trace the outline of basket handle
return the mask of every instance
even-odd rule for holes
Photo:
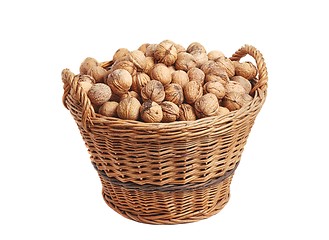
[[[254,47],[250,45],[245,45],[242,47],[234,53],[230,59],[230,60],[235,61],[239,61],[240,59],[248,54],[254,58],[256,62],[257,67],[259,74],[259,79],[255,85],[250,92],[250,94],[253,94],[257,89],[261,89],[262,91],[266,91],[267,88],[268,76],[266,65],[263,58],[262,54]]]
[[[64,86],[63,85],[64,91],[62,101],[65,107],[68,108],[66,101],[67,101],[67,96],[70,95],[79,103],[82,108],[82,127],[87,130],[87,122],[91,123],[92,124],[91,118],[95,117],[95,112],[89,99],[87,95],[78,82],[78,76],[74,75],[69,69],[64,69],[62,72],[62,79]]]

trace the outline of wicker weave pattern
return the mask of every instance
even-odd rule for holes
[[[183,223],[199,220],[210,216],[222,209],[229,199],[229,187],[233,174],[216,184],[194,190],[188,189],[181,191],[146,191],[145,186],[149,185],[162,187],[171,185],[176,186],[183,186],[199,185],[220,178],[229,171],[234,171],[240,160],[242,152],[255,119],[265,100],[267,88],[267,70],[261,53],[252,46],[246,45],[240,49],[232,56],[231,60],[238,60],[247,54],[254,56],[259,72],[259,80],[253,89],[254,99],[250,104],[225,116],[204,118],[196,121],[179,121],[171,123],[148,123],[105,117],[95,113],[88,98],[79,85],[73,73],[66,69],[62,73],[64,88],[63,103],[70,111],[76,122],[90,154],[92,162],[98,171],[103,187],[103,193],[104,199],[109,206],[124,216],[134,220],[148,223],[163,224]],[[124,184],[114,184],[117,182],[136,185],[134,189],[126,188]],[[112,62],[106,62],[102,65],[109,68]],[[115,179],[116,181],[108,181],[110,179]]]

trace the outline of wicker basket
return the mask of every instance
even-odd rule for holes
[[[232,56],[231,60],[238,60],[248,54],[254,58],[259,72],[257,84],[253,88],[254,99],[250,104],[225,116],[204,118],[196,121],[178,121],[170,123],[148,123],[105,117],[95,113],[88,98],[79,85],[73,73],[66,69],[61,73],[64,86],[63,104],[68,108],[76,122],[90,154],[92,163],[99,175],[103,188],[103,198],[108,205],[123,216],[139,222],[154,224],[174,224],[192,222],[207,218],[219,212],[229,200],[230,192],[230,185],[234,172],[237,167],[248,136],[255,119],[265,100],[267,87],[267,70],[261,53],[252,46],[245,45]],[[111,61],[103,64],[106,69],[110,66]]]

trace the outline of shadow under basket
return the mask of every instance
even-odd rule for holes
[[[231,59],[236,61],[248,54],[254,58],[258,69],[258,79],[250,94],[253,95],[253,101],[240,109],[221,116],[203,118],[195,121],[178,121],[170,123],[147,123],[102,116],[95,113],[89,99],[78,83],[78,78],[67,69],[63,70],[62,77],[64,88],[63,103],[69,110],[77,124],[91,157],[91,161],[99,176],[103,187],[103,198],[109,206],[124,217],[140,222],[152,224],[176,224],[192,222],[207,218],[219,212],[228,202],[230,195],[230,185],[235,171],[239,164],[244,147],[256,117],[264,103],[267,91],[267,70],[261,53],[253,46],[245,45],[233,54]],[[105,62],[102,67],[109,68],[111,62]]]

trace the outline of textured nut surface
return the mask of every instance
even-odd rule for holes
[[[179,107],[174,103],[169,101],[165,101],[161,103],[160,104],[160,105],[162,109],[163,115],[162,122],[172,122],[177,120],[179,116]]]
[[[137,72],[132,78],[132,84],[131,89],[136,92],[139,93],[140,93],[142,88],[151,80],[149,76],[146,73],[142,72]]]
[[[162,63],[158,63],[157,65],[156,63],[151,71],[151,76],[152,80],[157,80],[161,82],[164,86],[170,83],[172,79],[171,78],[171,73],[167,66],[166,65]]]
[[[186,51],[189,53],[191,53],[197,51],[203,52],[206,53],[206,49],[205,48],[201,43],[197,42],[192,42],[188,47]]]
[[[160,81],[155,80],[151,80],[142,88],[141,92],[141,96],[144,101],[149,100],[155,101],[155,102],[159,103],[163,101],[165,97],[165,94],[164,87]]]
[[[137,92],[133,91],[130,91],[122,95],[121,96],[119,101],[123,100],[125,98],[129,97],[133,97],[137,99],[141,102],[141,98]]]
[[[145,56],[148,57],[154,57],[154,53],[156,49],[157,45],[158,44],[149,44],[146,49]]]
[[[195,101],[195,109],[196,115],[200,118],[212,116],[216,116],[219,108],[219,105],[217,97],[213,94],[211,93],[207,93]]]
[[[152,123],[157,123],[162,121],[163,115],[161,106],[155,102],[150,100],[146,100],[141,106],[140,111],[140,115],[143,121],[145,122]]]
[[[177,51],[173,43],[169,41],[165,40],[166,41],[163,41],[157,45],[154,53],[154,57],[157,61],[166,65],[169,66],[174,64],[177,58]]]
[[[192,68],[195,67],[196,67],[196,62],[193,56],[193,55],[190,54],[185,52],[179,52],[181,53],[177,54],[177,59],[175,63],[175,66],[176,70],[182,70],[187,71]]]
[[[117,109],[118,103],[113,101],[108,101],[101,105],[101,106],[98,111],[100,114],[108,117],[117,117]]]
[[[228,92],[223,99],[221,103],[221,105],[227,108],[231,111],[237,110],[241,108],[243,106],[247,104],[253,100],[253,98],[248,94],[244,93],[232,92]]]
[[[119,95],[119,96],[128,92],[132,84],[132,77],[128,71],[124,69],[119,69],[115,70],[109,74],[107,79],[107,83],[111,88],[114,94]]]
[[[222,68],[224,68],[227,73],[228,77],[233,77],[235,74],[235,68],[232,61],[228,58],[221,58],[216,61]]]
[[[177,118],[181,121],[193,121],[197,119],[194,109],[191,105],[184,103],[179,106],[179,118]]]
[[[221,51],[215,50],[213,50],[209,52],[208,53],[207,55],[209,60],[217,61],[218,60],[221,58],[225,58],[225,56]]]
[[[140,46],[138,49],[140,51],[144,53],[144,55],[145,55],[147,47],[151,44],[148,43],[145,43],[141,45]]]
[[[193,55],[195,62],[196,60],[196,67],[201,67],[202,65],[208,61],[208,57],[206,53],[201,51],[193,51],[192,53],[191,51],[192,57]]]
[[[182,104],[184,100],[183,87],[182,89],[181,85],[174,83],[172,83],[166,86],[165,87],[165,100],[172,102],[178,105]]]
[[[126,48],[119,48],[114,54],[112,59],[114,62],[118,60],[119,59],[123,59],[121,58],[125,57],[129,55],[129,50]]]
[[[151,71],[153,68],[155,64],[154,58],[152,57],[146,57],[145,59],[146,63],[144,71],[146,73],[149,75],[150,75]]]
[[[200,69],[195,67],[190,69],[189,69],[187,73],[188,75],[189,81],[198,81],[202,84],[204,83],[205,75],[205,73]]]
[[[106,78],[108,73],[107,70],[100,66],[94,66],[90,68],[87,72],[87,74],[91,76],[95,79],[96,83],[102,82],[103,83]]]
[[[256,77],[257,75],[257,68],[250,62],[242,62],[242,63],[235,61],[233,61],[233,62],[235,69],[235,73],[237,76],[241,76],[249,80],[250,80]]]
[[[124,69],[128,71],[131,75],[132,76],[136,74],[137,70],[136,66],[131,62],[126,60],[124,61],[120,61],[116,62],[112,65],[111,70],[112,71],[119,69]]]
[[[186,102],[187,103],[192,104],[199,98],[203,95],[203,88],[200,82],[194,81],[190,81],[190,82],[186,84],[183,90],[184,94],[184,98]]]
[[[87,93],[93,85],[93,84],[87,81],[81,81],[83,82],[79,82],[79,84],[85,93]]]
[[[252,87],[252,86],[249,80],[241,76],[234,76],[230,79],[232,80],[230,81],[237,82],[244,88],[246,93],[249,93],[251,91]]]
[[[179,86],[184,87],[189,81],[189,77],[187,73],[185,71],[181,70],[176,70],[178,71],[173,71],[171,77],[172,75],[172,79],[171,83],[175,83],[181,85]]]
[[[112,92],[109,86],[103,83],[95,83],[90,89],[87,94],[92,104],[99,106],[105,103],[106,102],[111,98]]]
[[[233,92],[242,93],[240,94],[245,93],[245,90],[243,86],[238,82],[233,81],[229,81],[225,86],[227,92]]]
[[[120,101],[117,107],[117,113],[118,117],[122,119],[133,120],[137,120],[139,117],[139,112],[141,105],[139,101],[136,98],[132,97],[127,97]]]
[[[98,66],[99,64],[96,59],[89,57],[88,57],[81,63],[80,68],[80,74],[87,74],[88,70],[92,67],[94,66]]]
[[[136,66],[138,70],[144,70],[146,65],[146,61],[145,56],[143,52],[138,50],[134,50],[129,53],[129,60]]]
[[[218,100],[220,100],[225,96],[226,92],[226,90],[223,84],[217,81],[209,81],[211,82],[207,82],[203,87],[204,91],[204,93],[212,93],[216,96]]]

